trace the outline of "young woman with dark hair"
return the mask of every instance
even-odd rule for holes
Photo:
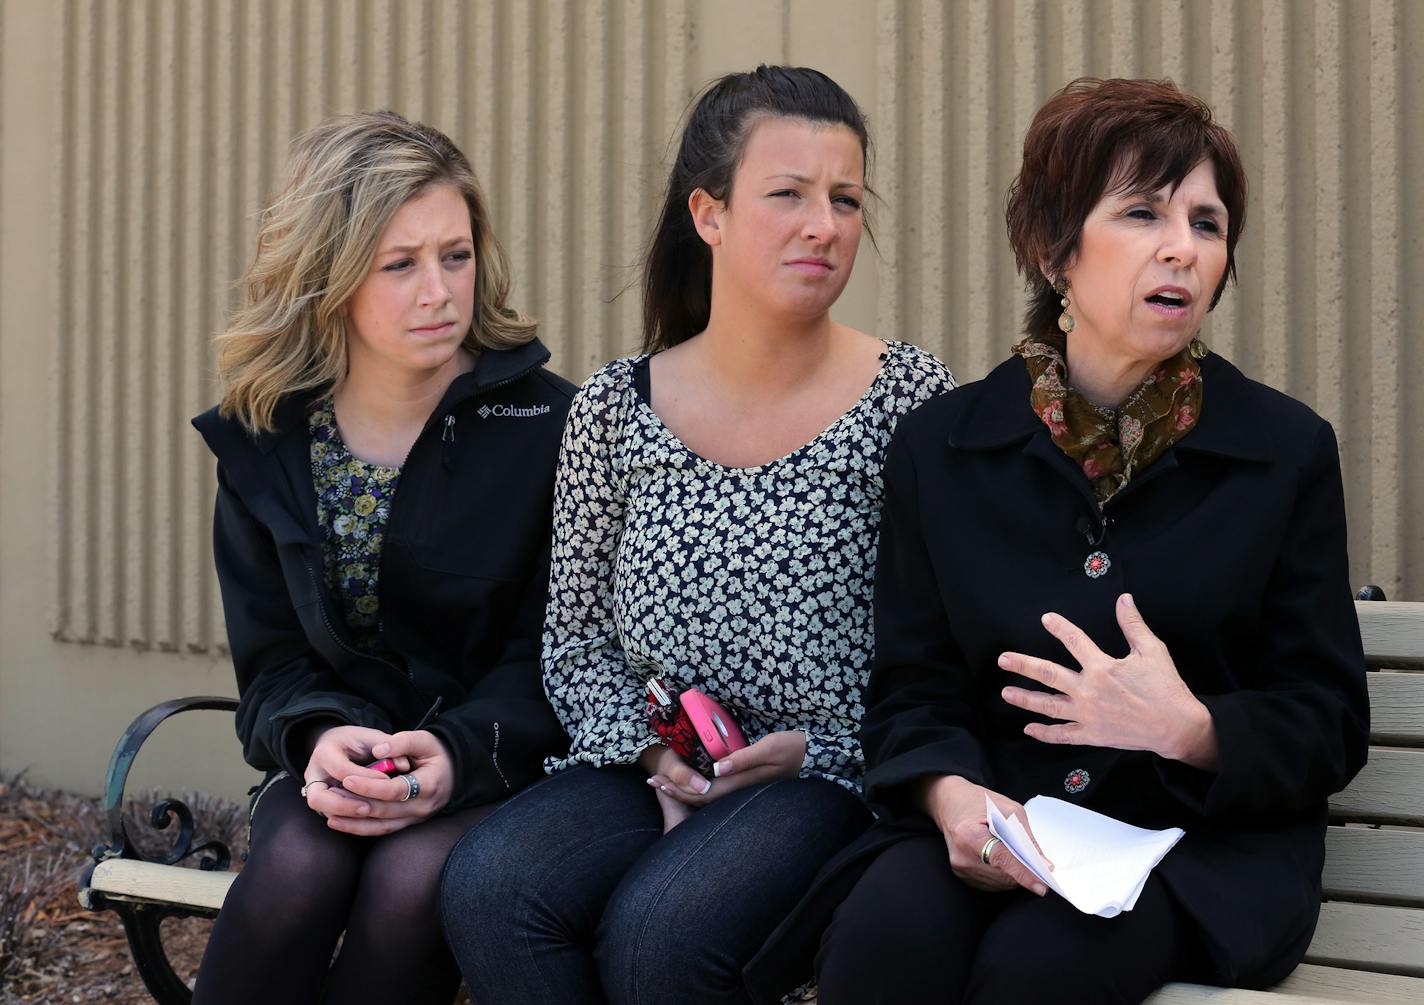
[[[855,101],[823,73],[801,68],[762,67],[715,81],[697,102],[685,130],[646,262],[644,354],[610,363],[588,380],[575,400],[565,434],[556,491],[554,552],[542,658],[546,690],[573,744],[567,755],[547,763],[553,776],[492,815],[457,847],[445,871],[443,906],[447,935],[477,1000],[503,1002],[748,1002],[744,970],[824,861],[870,823],[859,793],[861,692],[873,647],[870,612],[884,448],[900,415],[953,385],[949,370],[925,352],[832,322],[829,311],[848,280],[864,226],[868,133]],[[731,711],[751,742],[702,774],[658,738],[648,722],[646,679],[658,675],[670,691],[696,687]]]

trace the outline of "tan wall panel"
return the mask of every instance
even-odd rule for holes
[[[96,268],[65,302],[66,320],[53,353],[58,391],[52,410],[59,434],[50,630],[63,641],[203,652],[222,648],[222,618],[207,541],[212,462],[185,420],[214,401],[212,338],[233,303],[232,285],[251,255],[258,210],[280,183],[287,146],[294,134],[333,113],[386,106],[441,126],[473,154],[515,265],[515,301],[537,313],[560,368],[578,377],[637,343],[637,287],[614,299],[635,273],[659,177],[658,158],[689,95],[690,16],[684,4],[540,2],[335,2],[292,5],[220,0],[203,7],[167,0],[66,0],[61,9],[57,212],[65,246],[94,248]]]
[[[3,0],[5,78],[28,83],[20,116],[2,120],[6,173],[27,172],[40,180],[45,199],[21,199],[5,190],[3,464],[11,486],[28,479],[34,497],[2,509],[4,626],[0,634],[0,769],[93,792],[117,733],[140,708],[173,694],[233,691],[210,552],[212,461],[186,419],[215,401],[213,340],[234,301],[232,285],[251,255],[258,209],[281,179],[286,148],[294,134],[333,113],[387,106],[448,130],[473,157],[517,267],[516,301],[541,317],[559,369],[578,377],[637,343],[639,307],[634,271],[663,174],[660,158],[692,91],[693,15],[686,3],[499,2],[328,0],[296,5],[244,0],[191,4],[175,0]],[[229,791],[244,771],[213,744],[181,742],[195,727],[179,727],[165,750],[188,753],[154,784],[208,784]],[[49,282],[59,297],[20,298]],[[41,267],[11,266],[39,250]]]
[[[222,327],[254,238],[256,211],[280,179],[286,146],[296,133],[333,113],[388,106],[446,129],[471,155],[516,268],[516,302],[539,316],[557,368],[576,379],[639,342],[637,263],[654,216],[676,125],[694,91],[717,74],[768,60],[813,64],[838,78],[867,109],[877,150],[871,170],[880,253],[867,242],[836,317],[881,335],[918,342],[941,354],[963,380],[982,376],[1016,338],[1023,296],[1003,234],[1002,205],[1029,118],[1047,94],[1078,74],[1171,75],[1207,98],[1238,135],[1252,183],[1251,219],[1239,252],[1240,283],[1208,323],[1207,340],[1251,374],[1307,401],[1336,424],[1345,461],[1354,581],[1379,581],[1394,597],[1424,598],[1424,349],[1414,319],[1424,316],[1424,177],[1406,167],[1424,162],[1424,5],[1402,0],[875,0],[676,0],[408,0],[209,0],[0,0],[0,194],[5,224],[0,250],[0,472],[0,768],[36,763],[40,778],[92,789],[115,733],[148,699],[231,687],[209,545],[212,462],[185,420],[214,401],[212,335]],[[80,739],[56,739],[56,709]]]

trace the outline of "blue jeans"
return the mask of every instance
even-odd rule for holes
[[[447,939],[476,1001],[513,1005],[608,1003],[615,1005],[748,1003],[741,972],[783,917],[796,904],[823,863],[865,829],[872,818],[861,800],[839,785],[816,779],[781,780],[737,791],[712,802],[664,836],[658,803],[641,770],[631,767],[569,769],[518,794],[465,836],[452,853],[442,880],[442,913]]]

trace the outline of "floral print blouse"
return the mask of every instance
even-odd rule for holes
[[[589,378],[574,400],[565,430],[556,488],[551,576],[542,657],[546,693],[573,743],[567,756],[546,761],[549,772],[578,764],[607,765],[631,762],[656,740],[647,719],[645,679],[658,673],[675,688],[698,687],[733,712],[751,743],[772,731],[800,729],[808,736],[802,776],[823,777],[859,792],[864,762],[858,739],[862,698],[874,645],[871,607],[885,451],[899,416],[955,385],[950,371],[933,356],[905,343],[889,343],[881,371],[859,401],[814,439],[782,458],[755,467],[731,468],[698,457],[674,436],[635,389],[635,370],[646,356],[615,360]]]
[[[378,581],[382,545],[392,499],[399,480],[400,469],[367,463],[353,457],[340,437],[330,396],[314,402],[308,411],[311,467],[317,502],[317,518],[323,534],[324,582],[339,599],[342,616],[359,650],[380,653]]]

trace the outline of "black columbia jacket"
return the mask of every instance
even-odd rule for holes
[[[274,432],[254,436],[213,409],[192,420],[219,461],[214,538],[215,559],[240,698],[235,724],[248,762],[257,769],[283,768],[300,778],[309,756],[300,739],[316,718],[392,731],[414,728],[439,697],[442,709],[428,727],[452,753],[455,783],[448,810],[501,799],[541,775],[543,757],[565,750],[568,742],[543,694],[538,652],[547,587],[553,479],[564,421],[575,387],[542,368],[550,353],[536,341],[517,349],[481,352],[473,371],[454,379],[406,458],[387,527],[380,569],[381,640],[391,660],[357,651],[322,576],[323,556],[310,463],[306,408],[311,396],[293,395],[278,405]]]

